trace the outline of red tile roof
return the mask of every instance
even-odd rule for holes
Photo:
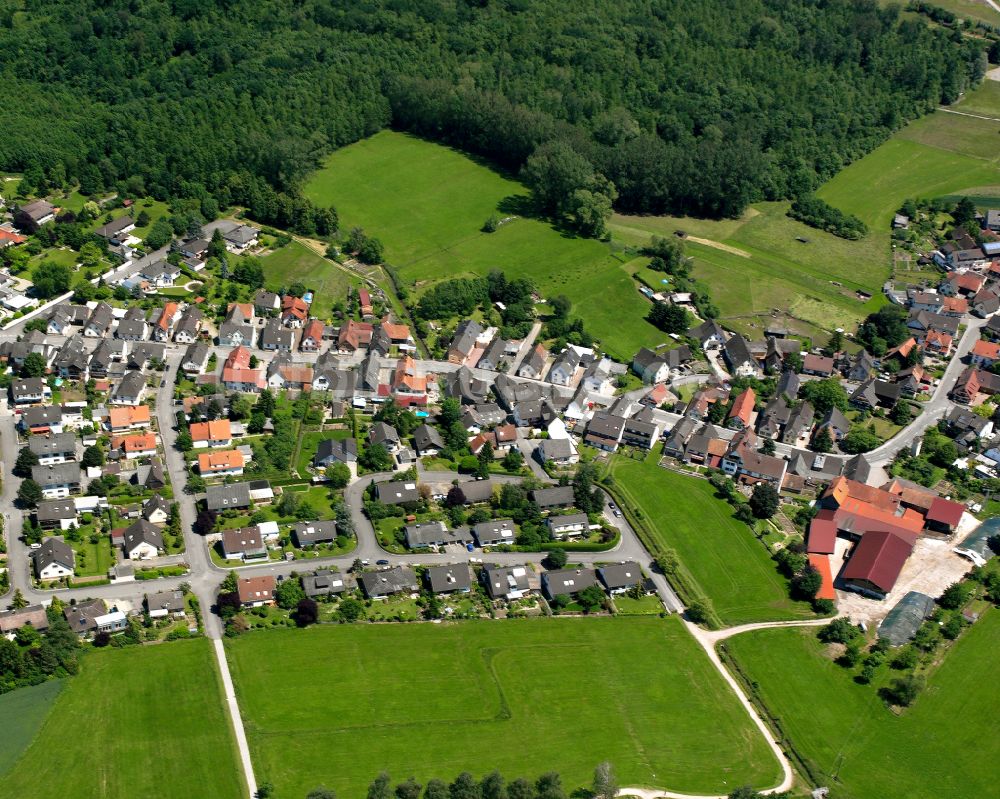
[[[946,525],[952,528],[956,527],[960,522],[965,509],[963,504],[939,497],[934,500],[926,514],[926,520],[929,522],[935,522]]]
[[[980,339],[976,341],[971,351],[971,355],[976,357],[985,358],[994,361],[1000,359],[1000,343]]]
[[[881,530],[873,530],[863,536],[841,573],[842,579],[856,581],[866,581],[886,593],[892,590],[907,559],[912,552],[916,536],[909,536],[896,532]]]
[[[756,399],[755,393],[753,389],[748,387],[741,394],[737,396],[730,412],[728,418],[737,418],[746,426],[748,426],[752,415]]]
[[[821,599],[836,600],[833,577],[829,557],[828,555],[811,553],[808,556],[809,563],[819,572],[822,578],[822,583],[820,588],[816,595],[816,599]]]
[[[836,512],[829,509],[823,509],[815,516],[810,523],[807,548],[809,553],[832,554],[835,550],[835,543],[838,530],[835,517]]]
[[[308,305],[301,298],[290,296],[285,296],[282,301],[282,315],[290,315],[300,320],[306,320],[308,313]]]
[[[271,601],[276,587],[276,581],[273,576],[268,575],[258,577],[242,578],[238,580],[238,593],[241,603],[264,602]]]
[[[192,424],[189,428],[189,432],[193,441],[222,441],[231,439],[231,427],[229,419],[218,419],[209,421]]]
[[[251,354],[249,349],[241,345],[231,351],[224,364],[224,368],[249,368]]]

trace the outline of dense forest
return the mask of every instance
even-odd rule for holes
[[[85,193],[117,187],[157,195],[267,204],[259,196],[277,190],[288,214],[303,176],[328,152],[391,125],[450,143],[518,171],[540,145],[568,144],[617,189],[601,194],[622,210],[732,215],[756,199],[803,196],[847,163],[872,149],[907,120],[956,97],[986,68],[984,45],[869,0],[582,0],[137,0],[0,0],[0,71],[6,91],[0,110],[0,170],[27,172],[30,186],[78,181]]]

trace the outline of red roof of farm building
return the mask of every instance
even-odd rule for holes
[[[835,549],[835,542],[838,529],[836,521],[836,511],[825,509],[820,511],[810,522],[807,548],[810,553],[825,554],[832,554]]]
[[[830,563],[829,556],[822,554],[810,553],[808,556],[809,563],[819,572],[822,578],[822,583],[820,588],[816,595],[816,599],[824,599],[835,600],[836,596]]]
[[[926,520],[929,522],[935,522],[946,525],[953,528],[957,526],[960,522],[965,509],[963,504],[939,497],[934,500],[926,514]]]
[[[882,530],[875,530],[864,535],[841,573],[842,579],[851,580],[867,581],[886,593],[892,590],[907,559],[912,551],[917,536]]]

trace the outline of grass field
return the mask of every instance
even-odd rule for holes
[[[0,726],[0,777],[4,774],[30,745],[60,693],[65,682],[58,680],[50,680],[39,685],[22,688],[0,696],[0,718],[3,722]]]
[[[934,5],[951,11],[961,18],[982,22],[1000,28],[1000,14],[992,8],[983,0],[935,0]]]
[[[984,80],[978,87],[964,96],[953,108],[963,112],[1000,118],[1000,81],[990,80]],[[997,14],[997,25],[1000,25],[1000,14]]]
[[[1000,641],[1000,611],[990,610],[957,642],[914,705],[898,717],[885,708],[873,687],[855,684],[847,672],[824,655],[814,631],[772,630],[745,634],[729,640],[726,645],[751,679],[755,681],[770,713],[780,718],[784,731],[815,771],[817,779],[838,799],[959,799],[997,795],[996,764],[1000,762],[1000,737],[996,732],[996,719],[1000,710],[1000,691],[992,671]]]
[[[787,582],[778,572],[763,543],[757,540],[746,525],[734,519],[729,505],[714,496],[714,490],[708,481],[671,472],[656,465],[655,461],[645,462],[618,457],[612,461],[612,471],[618,488],[624,491],[639,508],[662,544],[673,549],[705,595],[711,599],[716,612],[724,624],[731,625],[768,620],[794,619],[813,616],[809,605],[789,600]]]
[[[662,342],[665,337],[643,319],[650,305],[637,291],[608,244],[564,234],[544,222],[522,216],[527,190],[520,184],[454,150],[399,133],[386,131],[335,152],[307,184],[304,193],[319,204],[332,204],[338,209],[343,229],[358,225],[384,242],[387,260],[418,292],[437,280],[483,274],[500,267],[511,277],[529,276],[543,294],[565,293],[574,303],[573,313],[580,315],[608,351],[628,360],[639,347]],[[482,224],[492,213],[519,216],[492,234],[482,233]]]
[[[130,799],[148,797],[187,799],[198,796],[238,799],[245,795],[233,737],[208,640],[201,640],[95,653],[82,660],[80,675],[69,679],[31,745],[16,764],[0,778],[0,796],[39,799]]]
[[[312,313],[321,318],[328,318],[333,304],[338,301],[346,301],[348,288],[358,284],[357,280],[335,264],[318,255],[299,242],[294,241],[262,258],[261,262],[267,287],[274,291],[298,281],[315,292]]]
[[[480,776],[496,767],[509,778],[559,770],[569,791],[590,783],[595,764],[610,759],[623,785],[644,784],[691,792],[720,793],[747,782],[762,787],[776,783],[780,773],[763,740],[678,619],[639,618],[551,619],[430,624],[336,626],[255,633],[226,643],[259,781],[272,780],[280,796],[302,796],[322,782],[343,797],[362,797],[369,782],[383,769],[400,781],[411,775],[424,784],[432,776],[449,781],[464,769]]]

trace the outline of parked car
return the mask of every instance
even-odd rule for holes
[[[376,561],[376,564],[380,566],[385,566],[389,565],[389,561],[386,559],[380,559]]]

